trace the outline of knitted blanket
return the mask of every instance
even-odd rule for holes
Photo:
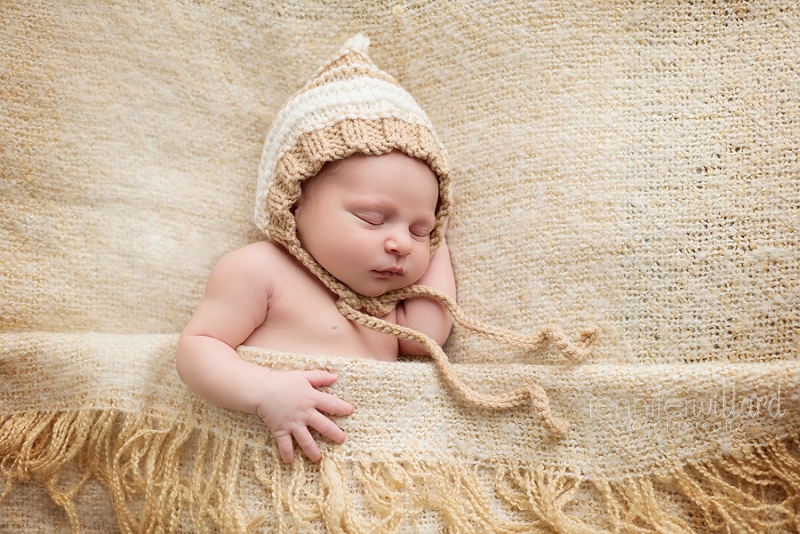
[[[0,7],[0,413],[0,531],[145,532],[797,532],[800,528],[800,313],[800,123],[800,10],[792,3],[564,2],[257,2],[3,3]],[[360,31],[371,37],[370,57],[399,80],[427,112],[450,156],[455,202],[447,236],[463,311],[484,322],[531,335],[555,324],[576,341],[586,327],[600,326],[601,336],[587,361],[567,364],[555,347],[532,353],[498,344],[456,329],[444,349],[462,379],[480,392],[498,394],[536,382],[548,393],[552,414],[571,423],[565,438],[552,437],[529,406],[494,411],[472,407],[444,384],[435,366],[424,359],[387,363],[239,348],[239,355],[275,369],[324,368],[340,374],[331,391],[354,404],[355,414],[336,419],[349,436],[343,446],[322,441],[323,462],[281,463],[268,431],[257,417],[224,410],[204,402],[179,381],[174,370],[175,345],[215,262],[228,251],[261,238],[251,221],[258,164],[266,130],[280,107],[347,38]]]

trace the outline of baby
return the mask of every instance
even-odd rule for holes
[[[182,334],[177,349],[177,369],[181,379],[204,399],[223,407],[257,414],[269,426],[285,463],[294,460],[294,439],[311,461],[322,458],[310,428],[340,444],[346,435],[327,415],[349,415],[354,409],[348,402],[316,389],[333,383],[338,377],[325,371],[273,371],[240,358],[234,349],[241,344],[286,352],[396,360],[399,353],[423,354],[429,351],[420,344],[366,327],[343,317],[340,306],[343,301],[382,320],[426,334],[440,345],[446,341],[453,323],[440,302],[424,297],[381,300],[414,284],[433,288],[455,299],[455,281],[444,234],[449,207],[449,176],[442,150],[423,111],[395,81],[372,64],[366,54],[367,39],[358,36],[350,40],[280,112],[267,137],[260,172],[255,221],[272,239],[248,245],[223,257],[211,271],[204,296]]]
[[[533,337],[482,324],[465,316],[455,304],[455,282],[444,235],[450,208],[450,177],[444,152],[425,113],[396,80],[376,67],[366,55],[368,40],[360,34],[348,41],[280,111],[268,133],[262,155],[256,194],[255,222],[270,240],[248,245],[222,258],[210,274],[204,296],[182,334],[177,349],[177,371],[185,383],[205,399],[223,407],[258,414],[272,431],[283,461],[292,462],[295,441],[313,462],[322,459],[311,429],[341,444],[346,436],[327,415],[349,415],[354,409],[348,402],[316,389],[333,383],[338,377],[325,371],[273,371],[241,359],[234,349],[241,344],[288,352],[395,360],[399,353],[430,354],[444,381],[466,403],[494,410],[529,404],[553,436],[565,436],[569,423],[552,416],[545,390],[535,382],[495,395],[479,392],[463,381],[441,348],[450,333],[452,316],[460,326],[500,342],[535,351],[552,342],[570,361],[582,361],[590,352],[599,334],[597,327],[583,332],[580,345],[573,345],[558,327],[549,327]]]

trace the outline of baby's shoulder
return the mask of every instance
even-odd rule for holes
[[[247,265],[252,263],[261,264],[266,261],[283,261],[287,258],[288,254],[282,247],[271,241],[266,240],[251,243],[233,251],[227,254],[226,258],[236,262],[243,262]]]
[[[291,257],[281,246],[271,241],[256,241],[228,253],[220,260],[221,262],[238,264],[246,267],[252,264],[261,265],[265,262],[272,263],[284,262]]]
[[[264,280],[274,275],[294,267],[290,256],[282,247],[270,241],[260,241],[246,245],[227,254],[220,259],[212,271],[212,276],[251,281]]]

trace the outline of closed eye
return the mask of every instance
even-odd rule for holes
[[[374,226],[378,226],[382,225],[385,221],[385,217],[381,213],[375,212],[355,212],[354,215],[361,220],[369,224]]]
[[[410,229],[411,234],[419,238],[424,238],[428,237],[432,230],[426,226],[412,226]]]

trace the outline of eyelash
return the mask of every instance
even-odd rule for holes
[[[377,215],[365,214],[356,214],[357,217],[368,224],[375,226],[381,225],[384,221],[383,217]]]
[[[357,217],[364,222],[372,226],[378,226],[383,225],[384,221],[382,217],[371,217],[368,215],[360,214],[356,214]],[[430,231],[426,232],[424,231],[418,232],[413,229],[409,229],[410,233],[416,237],[420,238],[424,238],[429,236],[431,232]],[[379,220],[381,222],[375,222]]]
[[[429,236],[430,232],[425,232],[423,231],[419,233],[413,230],[410,230],[413,235],[420,238],[424,238]]]

